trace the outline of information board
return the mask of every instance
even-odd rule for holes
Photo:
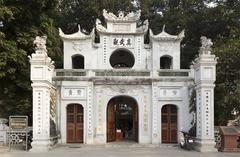
[[[9,124],[10,130],[15,131],[26,131],[28,127],[28,117],[26,116],[10,116],[9,119]]]

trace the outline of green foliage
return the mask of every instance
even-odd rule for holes
[[[77,31],[77,25],[80,24],[83,29],[87,32],[91,32],[92,28],[94,27],[96,18],[102,19],[102,13],[103,9],[106,9],[116,14],[120,11],[128,12],[136,10],[132,2],[132,0],[93,0],[89,1],[77,0],[62,0],[59,6],[59,14],[57,20],[58,26],[63,29],[64,32],[68,33],[72,33]]]
[[[0,0],[0,21],[4,24],[0,28],[0,76],[0,109],[0,117],[7,117],[14,114],[22,114],[29,115],[31,120],[32,109],[31,104],[31,98],[30,73],[28,57],[34,50],[33,41],[37,35],[42,35],[44,34],[48,36],[48,47],[49,55],[57,62],[57,66],[61,66],[61,55],[59,46],[60,42],[56,29],[54,25],[53,16],[57,13],[55,13],[57,2],[57,0]]]

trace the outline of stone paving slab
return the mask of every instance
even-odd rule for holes
[[[81,145],[77,146],[75,145],[74,147],[70,146],[58,146],[50,151],[48,152],[34,153],[36,152],[27,152],[19,150],[13,150],[10,152],[1,152],[0,157],[240,157],[240,153],[224,153],[220,152],[210,153],[203,153],[192,151],[187,151],[183,150],[178,147],[163,146],[157,147],[105,147],[104,145],[100,146],[84,146],[82,147]]]

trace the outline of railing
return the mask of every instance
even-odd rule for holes
[[[165,69],[157,70],[157,71],[152,73],[151,71],[146,70],[142,70],[122,69],[117,69],[103,70],[99,70],[71,69],[56,69],[55,72],[55,77],[145,77],[143,78],[150,77],[164,77],[162,78],[171,77],[191,77],[191,73],[190,69],[179,69],[181,70]]]
[[[79,70],[71,69],[67,70],[69,69],[57,69],[55,70],[56,74],[54,75],[59,76],[87,76],[87,70],[77,69]]]
[[[166,77],[189,77],[190,75],[190,71],[191,73],[190,69],[183,69],[177,70],[165,69],[161,69],[163,70],[158,70],[158,76],[164,77],[168,76]]]
[[[56,69],[55,72],[55,76],[58,77],[66,77],[73,76],[90,77],[95,77],[106,76],[106,77],[110,76],[114,77],[115,76],[124,77],[131,76],[148,77],[152,74],[151,73],[150,71],[141,71],[125,69],[121,69],[107,70],[91,70],[73,69]]]
[[[120,71],[107,70],[103,70],[105,71],[95,71],[95,76],[150,76],[150,71],[129,71],[129,70],[127,71],[123,70],[125,71],[120,70]]]

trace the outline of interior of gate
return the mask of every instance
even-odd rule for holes
[[[111,99],[108,104],[107,111],[107,142],[120,141],[134,141],[138,142],[138,107],[136,102],[133,98],[124,96],[119,96]]]

